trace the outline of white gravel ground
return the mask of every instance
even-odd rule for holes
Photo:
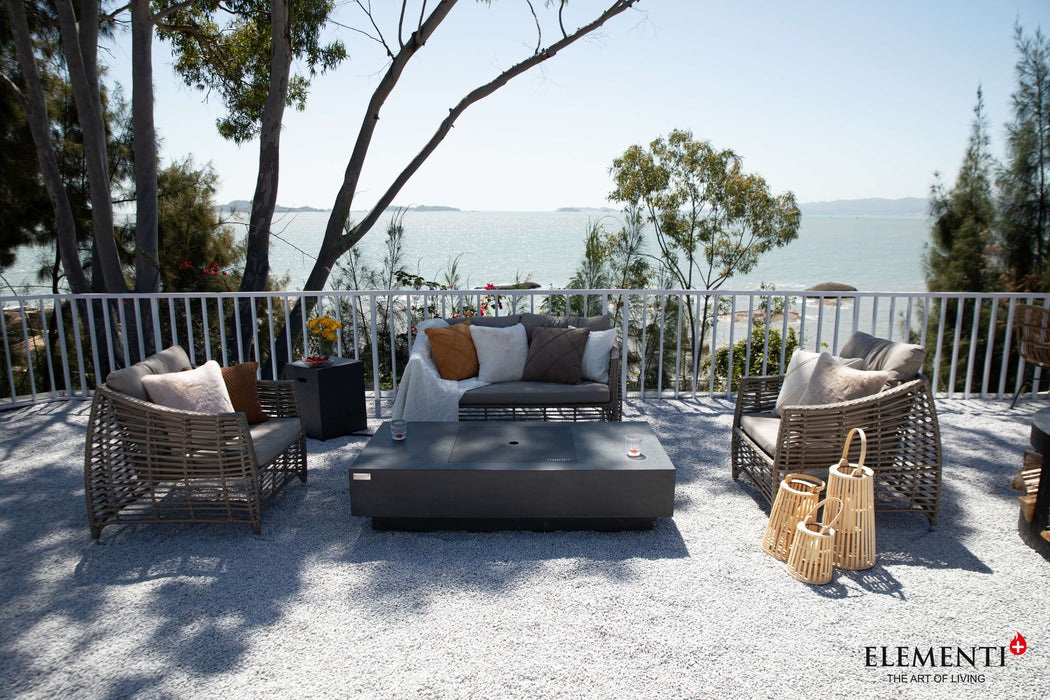
[[[729,478],[731,404],[724,400],[630,403],[627,418],[649,420],[678,468],[675,516],[642,533],[382,533],[350,515],[347,470],[365,438],[308,441],[310,481],[292,484],[264,509],[261,538],[242,525],[153,525],[110,527],[97,545],[89,537],[83,495],[83,445],[88,403],[56,403],[0,414],[0,697],[187,697],[200,698],[309,697],[416,698],[1008,697],[1045,698],[1050,694],[1050,564],[1022,543],[1017,533],[1018,498],[1008,487],[1028,440],[1028,419],[1044,402],[1029,402],[1010,412],[1005,402],[939,401],[945,464],[940,526],[931,531],[921,515],[878,516],[878,565],[867,572],[838,572],[831,585],[812,587],[793,580],[759,545],[769,511],[752,486]],[[1028,651],[991,668],[867,668],[865,648],[1006,646],[1018,631],[1028,640]]]

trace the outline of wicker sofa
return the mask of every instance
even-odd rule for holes
[[[258,381],[258,399],[269,420],[250,427],[243,412],[212,414],[164,407],[150,401],[141,384],[141,375],[177,372],[190,363],[183,349],[175,346],[130,367],[110,374],[106,383],[96,389],[91,407],[85,449],[85,489],[91,536],[98,540],[104,527],[113,524],[171,522],[230,522],[250,524],[255,534],[260,534],[261,503],[294,477],[307,481],[306,446],[292,382]]]
[[[890,512],[917,512],[926,516],[932,527],[937,523],[941,485],[941,442],[934,401],[928,378],[920,374],[871,396],[831,404],[782,406],[778,417],[772,413],[786,375],[744,377],[737,396],[732,429],[732,477],[746,476],[756,485],[764,498],[771,504],[782,480],[790,473],[805,473],[826,476],[829,465],[838,462],[847,435],[852,428],[861,427],[867,435],[867,465],[875,471],[875,511]],[[864,357],[850,351],[850,341],[843,346],[842,357]],[[878,363],[866,358],[865,369],[879,370]]]
[[[614,344],[609,354],[608,381],[602,382],[585,380],[576,385],[529,381],[499,382],[468,390],[460,396],[458,416],[460,421],[486,421],[499,420],[578,421],[583,420],[618,421],[622,420],[622,400],[620,388],[620,349]],[[607,316],[577,317],[525,313],[496,317],[473,317],[469,319],[473,325],[502,328],[520,323],[524,325],[527,338],[531,342],[533,331],[540,327],[574,327],[600,331],[612,329],[612,320]],[[445,318],[452,325],[467,319]]]

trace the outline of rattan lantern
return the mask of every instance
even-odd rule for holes
[[[787,475],[780,484],[762,542],[762,549],[782,562],[787,560],[798,524],[818,501],[820,493],[825,489],[825,482],[818,477],[795,473]]]
[[[841,502],[837,498],[829,497],[813,506],[803,521],[798,523],[796,532],[786,564],[787,571],[797,579],[810,584],[826,584],[831,581],[833,570],[833,546],[835,534],[834,526],[841,514]],[[817,512],[824,507],[822,520],[817,522]]]
[[[842,504],[841,520],[836,530],[834,545],[834,566],[848,570],[863,570],[873,567],[876,561],[873,470],[863,464],[866,453],[866,437],[863,429],[855,428],[848,434],[839,463],[830,467],[827,494],[840,500]],[[855,433],[860,435],[861,446],[858,463],[852,465],[848,459],[849,448]]]

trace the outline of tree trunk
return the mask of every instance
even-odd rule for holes
[[[158,219],[158,192],[156,138],[154,120],[154,95],[152,79],[152,59],[151,54],[153,27],[150,0],[135,0],[131,3],[132,45],[132,116],[136,194],[136,218],[135,291],[142,293],[159,292]]]
[[[280,136],[289,83],[292,55],[290,24],[290,0],[271,0],[271,51],[270,82],[260,130],[260,149],[257,182],[251,208],[246,258],[240,291],[265,291],[269,273],[268,253],[272,220],[276,205],[279,181]],[[251,310],[250,299],[242,299],[238,306],[241,322],[241,342],[246,349],[254,341],[256,322]]]
[[[72,291],[76,293],[88,293],[90,288],[81,264],[77,246],[75,221],[50,137],[49,120],[40,77],[37,69],[23,2],[7,2],[11,20],[12,30],[20,67],[27,86],[28,95],[23,95],[13,83],[9,84],[25,110],[48,194],[56,217],[57,243],[58,251]]]
[[[88,175],[92,212],[93,234],[98,246],[102,274],[107,292],[126,293],[128,289],[120,264],[114,234],[112,205],[104,121],[97,78],[98,2],[91,0],[84,0],[81,4],[82,15],[79,26],[70,0],[56,0],[55,5],[59,20],[63,50],[67,63],[70,80],[84,141],[85,159]]]

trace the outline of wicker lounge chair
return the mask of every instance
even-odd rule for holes
[[[1017,305],[1014,322],[1016,333],[1016,339],[1018,352],[1025,362],[1025,376],[1032,376],[1034,368],[1050,368],[1050,309],[1031,305]],[[1011,403],[1012,409],[1026,383],[1023,378],[1019,383]]]
[[[922,375],[874,395],[832,404],[782,407],[780,417],[772,414],[785,374],[743,378],[737,398],[732,431],[732,475],[735,480],[742,474],[752,480],[766,500],[772,503],[781,482],[788,473],[827,474],[828,467],[839,460],[846,436],[853,427],[864,428],[868,442],[866,464],[875,471],[875,511],[888,512],[919,512],[927,517],[931,526],[936,525],[941,487],[941,443],[935,407],[928,379]]]
[[[91,536],[98,540],[104,527],[110,524],[172,522],[230,522],[251,524],[254,534],[260,534],[261,502],[279,490],[294,475],[305,483],[307,476],[305,439],[291,382],[258,381],[259,402],[270,420],[250,427],[244,413],[211,414],[167,408],[104,385],[96,390],[91,408],[85,450],[85,488]]]

